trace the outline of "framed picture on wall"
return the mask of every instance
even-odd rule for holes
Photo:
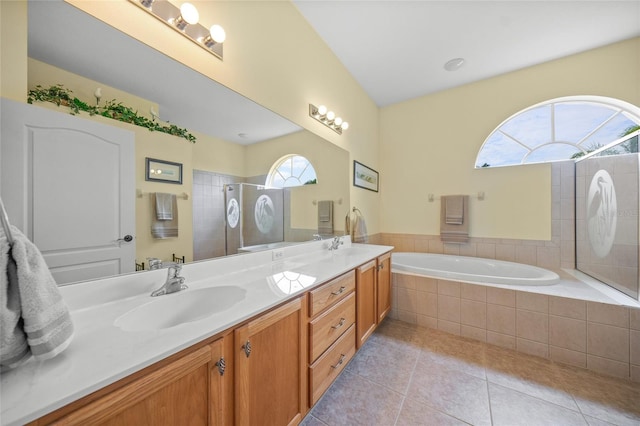
[[[146,181],[153,181],[176,184],[182,184],[182,164],[178,163],[155,159],[146,157],[146,173],[145,177]]]
[[[373,191],[378,193],[379,187],[379,176],[378,172],[374,170],[355,160],[354,161],[354,168],[353,185],[359,187]]]

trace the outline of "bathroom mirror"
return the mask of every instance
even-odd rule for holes
[[[138,106],[143,114],[153,107],[160,119],[187,129],[197,136],[195,145],[183,139],[145,130],[144,138],[150,140],[141,144],[136,131],[136,188],[130,189],[138,193],[136,200],[136,263],[147,263],[146,258],[155,257],[171,261],[173,253],[187,261],[206,259],[194,255],[193,250],[197,244],[211,244],[205,239],[194,242],[194,236],[205,232],[197,227],[224,227],[224,217],[216,217],[214,222],[205,224],[193,220],[193,210],[213,201],[200,198],[227,183],[242,181],[257,184],[263,183],[272,165],[286,154],[301,154],[311,161],[318,174],[318,184],[290,189],[289,232],[287,238],[297,241],[309,239],[317,225],[317,201],[333,200],[337,234],[344,230],[344,219],[349,207],[349,154],[344,150],[296,125],[250,100],[62,1],[54,0],[46,2],[29,0],[29,87],[62,83],[79,97],[83,90],[91,96],[96,88],[87,89],[94,82],[119,90],[149,103]],[[153,192],[170,192],[189,196],[178,201],[181,218],[180,236],[176,239],[152,240],[150,230],[151,201],[149,195]],[[144,180],[145,158],[153,158],[182,164],[184,179],[182,186]],[[73,31],[60,31],[59,25],[73,22]],[[106,99],[87,99],[86,95],[82,100],[102,102]],[[42,81],[58,77],[64,81]],[[209,188],[197,187],[208,181]],[[219,205],[219,211],[224,212],[224,205]]]

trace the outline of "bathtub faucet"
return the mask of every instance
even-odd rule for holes
[[[344,242],[339,238],[341,237],[337,236],[335,237],[334,237],[331,244],[329,248],[329,250],[337,250],[339,246],[343,244]]]

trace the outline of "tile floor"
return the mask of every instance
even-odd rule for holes
[[[603,376],[586,370],[568,366],[431,329],[421,327],[388,318],[370,338],[303,421],[302,426],[391,425],[560,425],[640,425],[640,384]]]

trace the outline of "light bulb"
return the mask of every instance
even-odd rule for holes
[[[344,130],[347,130],[349,127],[349,123],[345,121],[341,124],[341,128]]]
[[[185,2],[180,7],[180,12],[183,19],[189,24],[194,25],[198,23],[199,19],[199,14],[195,6],[191,3]]]
[[[336,117],[334,121],[334,124],[339,127],[340,127],[343,122],[342,118],[340,117]]]
[[[326,115],[327,113],[327,107],[323,105],[320,105],[317,109],[319,115],[322,116]]]
[[[326,113],[326,117],[329,121],[333,121],[335,117],[335,113],[333,111],[329,111]]]
[[[224,28],[219,25],[215,24],[210,27],[210,38],[217,43],[223,43],[226,39],[226,34]]]

